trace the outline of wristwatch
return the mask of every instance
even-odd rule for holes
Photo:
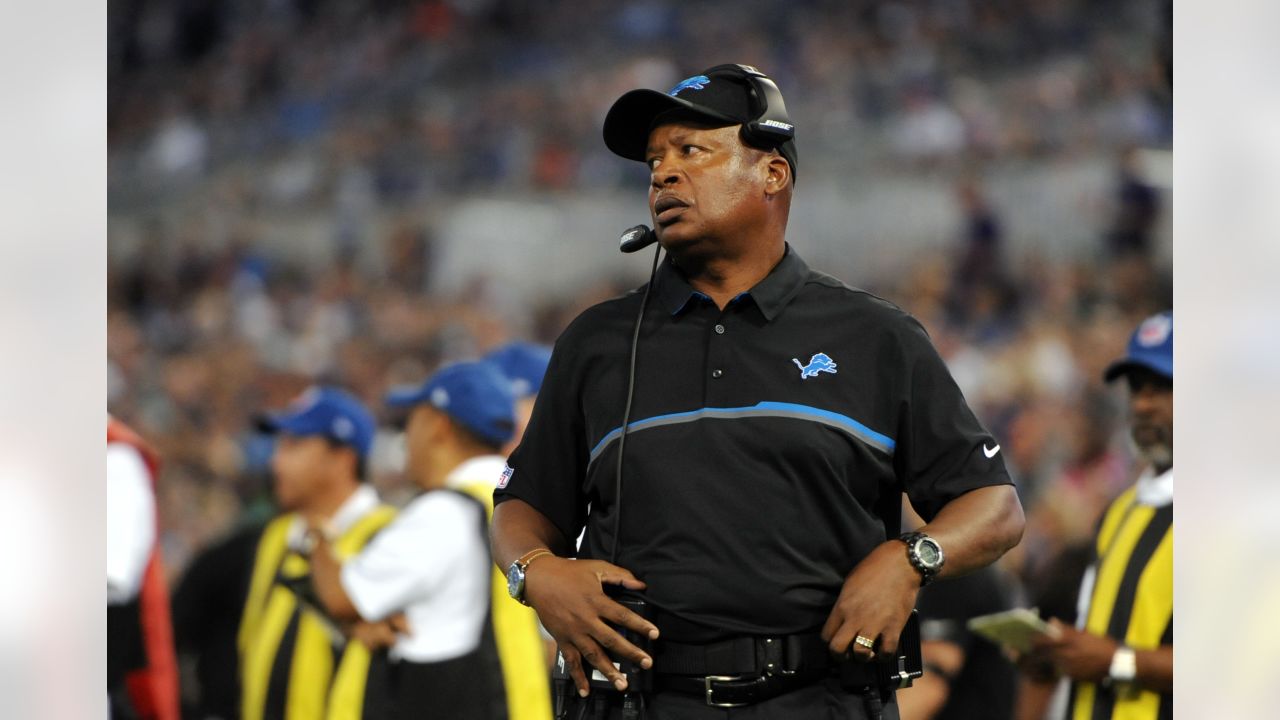
[[[897,538],[906,544],[907,556],[912,565],[921,575],[921,588],[930,583],[939,573],[945,563],[945,555],[940,545],[932,538],[921,532],[908,532]]]
[[[297,548],[298,552],[304,556],[308,557],[313,554],[322,539],[326,540],[330,540],[330,534],[321,528],[308,527],[304,532],[300,540]]]
[[[527,606],[530,604],[524,599],[525,590],[526,570],[529,564],[536,558],[542,555],[549,555],[554,554],[547,548],[537,548],[526,553],[510,565],[507,572],[507,578],[508,592],[511,597],[522,604]]]
[[[1136,677],[1136,654],[1133,648],[1125,646],[1119,646],[1115,652],[1112,658],[1108,673],[1108,680],[1113,684],[1123,684],[1132,683]]]

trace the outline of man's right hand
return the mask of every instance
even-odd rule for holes
[[[526,570],[525,599],[537,612],[543,625],[556,640],[567,669],[581,697],[590,694],[587,673],[591,667],[600,670],[620,692],[627,687],[625,676],[613,665],[612,657],[631,660],[646,669],[652,666],[652,658],[624,638],[606,622],[657,638],[659,633],[657,627],[610,598],[602,591],[605,583],[617,585],[630,590],[642,590],[646,586],[627,570],[603,561],[565,559],[553,555],[533,559]]]

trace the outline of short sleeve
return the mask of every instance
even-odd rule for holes
[[[582,489],[588,460],[580,393],[582,371],[574,365],[579,355],[575,338],[580,336],[571,326],[556,343],[544,380],[522,440],[508,460],[508,466],[494,493],[495,505],[510,499],[520,499],[550,519],[569,542],[578,536],[585,522],[587,501]]]
[[[363,550],[344,564],[341,574],[343,588],[361,617],[367,621],[378,621],[426,597],[449,577],[454,559],[459,555],[451,546],[478,535],[476,529],[466,525],[475,514],[453,507],[460,498],[449,498],[449,493],[434,493],[418,497],[389,525],[377,534]]]
[[[943,361],[918,322],[907,316],[900,337],[904,365],[908,370],[903,393],[894,462],[896,471],[913,506],[928,522],[943,506],[960,495],[982,487],[1013,484],[1004,465],[1000,444],[978,421]]]
[[[106,457],[107,475],[107,591],[109,603],[122,603],[128,601],[139,593],[156,538],[156,506],[149,473],[141,455],[135,448],[121,443],[108,444]]]

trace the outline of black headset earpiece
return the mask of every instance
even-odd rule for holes
[[[729,74],[747,81],[752,90],[757,105],[759,109],[755,119],[742,125],[741,135],[744,141],[753,146],[768,149],[775,149],[785,142],[794,138],[795,132],[794,126],[791,122],[781,93],[776,84],[765,74],[752,66],[737,64],[726,64],[709,69],[705,74]]]

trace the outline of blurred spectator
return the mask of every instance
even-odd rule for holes
[[[362,696],[340,693],[334,678],[363,680],[370,668],[369,653],[359,641],[347,641],[337,625],[328,619],[309,588],[312,543],[307,524],[323,523],[327,552],[337,552],[339,561],[354,555],[395,516],[394,509],[380,503],[376,492],[366,484],[366,466],[375,430],[373,417],[353,396],[337,388],[316,386],[309,389],[282,412],[260,417],[261,428],[277,437],[272,460],[275,496],[283,513],[272,520],[259,536],[237,636],[240,673],[240,717],[244,720],[289,717],[323,718],[329,709],[346,717],[359,714]]]
[[[405,440],[407,446],[406,471],[421,491],[369,545],[347,560],[335,554],[321,518],[310,517],[308,535],[315,538],[311,582],[321,609],[341,622],[383,623],[398,615],[404,618],[403,628],[372,659],[361,705],[345,717],[366,718],[435,716],[472,720],[549,718],[551,711],[549,687],[534,613],[505,595],[505,582],[490,558],[487,527],[493,489],[503,472],[503,458],[494,453],[511,438],[514,426],[514,398],[508,380],[492,363],[464,362],[445,366],[420,385],[393,389],[387,396],[388,404],[408,413]],[[334,697],[345,689],[340,675]]]
[[[179,716],[177,667],[175,658],[168,595],[156,533],[157,520],[155,494],[158,455],[132,429],[108,415],[106,468],[107,472],[107,685],[111,717],[121,720],[177,720]]]
[[[516,422],[515,431],[511,439],[502,449],[503,456],[509,455],[520,442],[529,419],[551,357],[550,347],[524,342],[515,342],[500,347],[486,354],[483,359],[496,365],[511,382],[516,398],[515,414]]]
[[[1115,215],[1106,238],[1107,248],[1113,259],[1133,255],[1146,259],[1150,258],[1153,248],[1152,236],[1160,205],[1158,193],[1145,179],[1141,170],[1139,148],[1129,147],[1123,150],[1119,158],[1115,200]]]
[[[1054,636],[1041,636],[1025,660],[1030,666],[1042,665],[1071,683],[1067,709],[1072,717],[1128,717],[1149,720],[1170,716],[1173,702],[1173,314],[1169,311],[1146,318],[1133,333],[1125,355],[1106,369],[1106,381],[1124,378],[1129,386],[1130,434],[1146,466],[1136,482],[1109,505],[1092,544],[1095,558],[1084,574],[1079,593],[1080,614],[1073,625],[1053,619]]]

